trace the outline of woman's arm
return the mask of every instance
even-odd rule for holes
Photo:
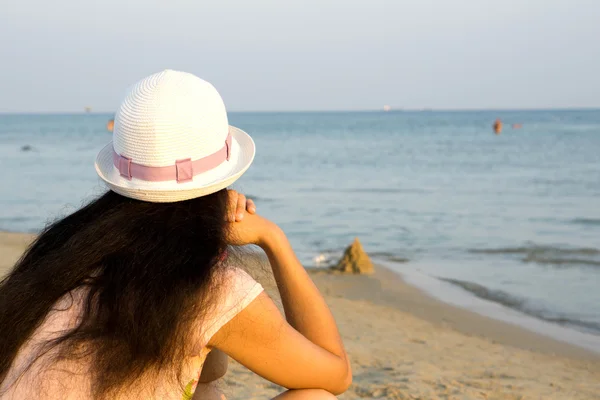
[[[351,381],[351,369],[349,361],[333,316],[319,291],[306,271],[297,258],[285,234],[278,227],[271,230],[264,240],[258,243],[268,256],[281,297],[287,322],[308,340],[335,355],[345,362],[348,387]]]
[[[332,314],[318,290],[296,257],[284,233],[273,223],[257,215],[247,213],[241,218],[234,218],[239,222],[232,222],[229,236],[231,244],[238,245],[253,243],[262,247],[268,255],[282,299],[287,320],[281,314],[270,298],[264,292],[217,332],[209,341],[209,346],[219,349],[258,374],[273,382],[290,389],[315,388],[324,389],[335,394],[343,393],[351,383],[351,367]]]

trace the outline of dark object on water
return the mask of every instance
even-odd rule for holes
[[[25,152],[33,150],[32,146],[28,145],[24,145],[21,147],[21,151]]]
[[[493,125],[493,128],[496,135],[498,135],[501,133],[503,125],[502,121],[500,119],[496,119],[496,120]]]
[[[353,243],[346,249],[343,256],[335,267],[331,268],[345,273],[364,274],[370,274],[374,273],[374,268],[372,262],[360,243],[358,238],[355,238]]]

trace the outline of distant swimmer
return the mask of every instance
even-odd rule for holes
[[[114,128],[114,119],[112,119],[108,121],[106,127],[108,131],[112,133]]]
[[[518,129],[522,128],[522,124],[518,123],[514,124],[512,126],[513,129]]]
[[[493,125],[493,128],[496,135],[498,135],[501,133],[503,125],[501,120],[497,118]]]

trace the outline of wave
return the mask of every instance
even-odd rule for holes
[[[380,258],[384,258],[385,260],[397,263],[405,263],[411,261],[407,258],[403,257],[387,252],[369,252],[369,255],[373,257]]]
[[[479,284],[472,282],[448,278],[438,278],[441,280],[460,287],[480,298],[493,301],[515,309],[521,309],[526,300],[509,294],[501,290],[496,290],[487,288]]]
[[[6,222],[11,223],[15,223],[24,222],[32,220],[32,218],[31,217],[15,216],[13,217],[5,217],[7,218],[0,217],[0,223]]]
[[[541,264],[547,264],[559,266],[578,265],[591,266],[596,267],[600,267],[600,261],[594,260],[574,258],[556,258],[540,256],[535,255],[531,255],[523,259],[524,262],[531,262]]]
[[[577,218],[570,221],[571,223],[576,224],[583,225],[600,226],[600,219],[590,218]]]
[[[353,189],[345,189],[339,190],[343,192],[354,193],[415,193],[420,194],[429,192],[423,189],[411,189],[389,188],[357,188]]]
[[[462,288],[463,289],[479,298],[501,304],[509,308],[514,309],[530,316],[560,325],[567,326],[595,334],[600,334],[600,322],[579,320],[562,315],[558,315],[549,311],[534,307],[525,298],[507,293],[501,290],[491,289],[479,284],[472,282],[447,278],[437,278],[443,281]]]
[[[332,192],[355,193],[377,193],[384,194],[393,193],[391,194],[400,193],[409,193],[422,194],[430,192],[425,189],[415,189],[387,188],[356,188],[342,189],[331,187],[313,187],[311,188],[307,188],[299,189],[299,191],[304,192]]]
[[[564,254],[598,255],[600,255],[600,250],[593,248],[565,248],[545,246],[531,246],[529,247],[512,247],[489,249],[472,249],[468,251],[472,253],[491,254],[528,254],[532,252],[560,252]]]
[[[593,248],[566,248],[547,246],[534,246],[511,247],[491,249],[472,249],[468,252],[478,254],[501,255],[514,255],[521,256],[521,261],[528,263],[533,263],[558,266],[563,266],[578,265],[585,266],[600,267],[600,250]]]

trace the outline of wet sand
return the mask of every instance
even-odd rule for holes
[[[352,361],[354,383],[341,399],[377,398],[384,399],[600,399],[600,356],[584,349],[562,342],[446,304],[405,283],[399,276],[381,267],[376,267],[377,273],[371,276],[351,276],[316,273],[311,274],[334,313]],[[229,399],[265,399],[275,396],[282,389],[257,376],[235,362],[231,362],[229,371],[220,384]],[[32,235],[0,233],[0,275],[4,275],[20,255]]]

